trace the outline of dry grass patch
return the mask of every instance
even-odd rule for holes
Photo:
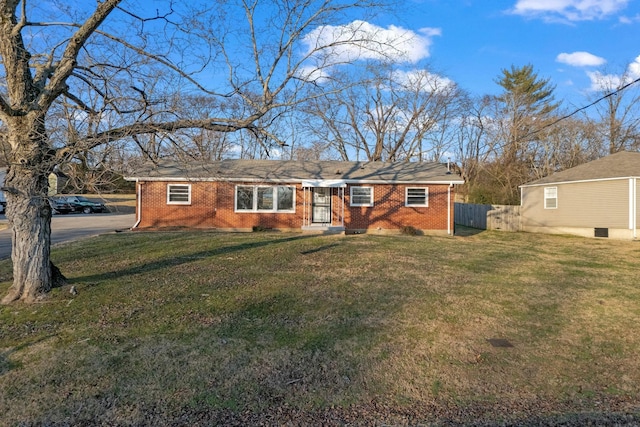
[[[171,233],[120,233],[54,248],[53,258],[80,292],[75,298],[65,289],[55,290],[46,302],[32,306],[14,305],[0,308],[0,410],[6,423],[81,423],[91,420],[107,424],[158,424],[198,419],[215,424],[236,420],[283,423],[293,414],[316,423],[318,418],[367,423],[523,420],[538,414],[570,414],[595,409],[600,412],[638,411],[637,385],[640,381],[640,336],[635,332],[640,321],[640,289],[637,285],[639,243],[538,235],[489,233],[457,238],[393,236],[316,236],[271,233],[225,234],[209,232],[175,232]],[[9,260],[0,264],[0,277],[9,277]],[[495,347],[495,342],[509,342],[513,347]]]

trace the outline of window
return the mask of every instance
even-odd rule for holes
[[[186,205],[191,204],[191,186],[182,184],[168,184],[167,187],[167,204],[182,204]]]
[[[295,187],[290,187],[278,186],[277,189],[277,202],[278,200],[277,209],[279,211],[294,211],[294,193]]]
[[[253,187],[247,186],[236,186],[236,210],[239,211],[246,211],[244,210],[253,211],[253,201],[254,199],[253,194],[254,190]]]
[[[428,188],[406,188],[406,193],[405,206],[417,206],[428,207]]]
[[[273,202],[274,196],[274,192],[272,187],[257,187],[257,210],[263,210],[272,211],[274,206]]]
[[[351,187],[350,196],[350,206],[373,206],[373,187],[363,187],[357,186],[355,187]]]
[[[558,205],[557,192],[557,187],[548,187],[544,188],[544,208],[547,209],[556,209]]]
[[[295,212],[295,187],[283,186],[236,186],[236,212]]]

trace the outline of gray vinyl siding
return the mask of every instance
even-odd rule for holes
[[[523,227],[576,227],[629,228],[629,179],[617,180],[542,185],[533,187],[524,187],[522,195],[522,217]],[[544,209],[544,187],[557,187],[557,209]]]

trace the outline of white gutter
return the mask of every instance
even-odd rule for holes
[[[633,176],[618,176],[620,177],[603,178],[585,179],[577,180],[557,181],[553,181],[537,184],[524,184],[519,186],[519,188],[535,187],[546,186],[550,186],[564,184],[584,183],[593,182],[602,182],[618,180],[637,178]]]
[[[136,181],[136,196],[137,200],[136,201],[136,210],[137,222],[129,229],[131,230],[135,229],[139,224],[141,221],[141,184],[137,178]]]
[[[323,180],[310,180],[298,178],[217,178],[196,178],[174,177],[166,176],[168,177],[139,177],[134,179],[137,180],[142,179],[149,182],[164,182],[168,181],[175,182],[232,182],[255,183],[293,183],[300,182],[307,185],[314,186],[313,184],[317,183],[321,186],[341,187],[347,184],[398,184],[431,185],[464,184],[465,180],[458,180],[454,181],[448,180],[396,180],[366,179]],[[128,177],[127,180],[135,180]]]

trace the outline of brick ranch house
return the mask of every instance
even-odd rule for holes
[[[454,216],[454,186],[465,182],[441,163],[405,163],[321,161],[231,160],[222,160],[204,164],[163,163],[143,169],[125,179],[136,182],[137,205],[135,229],[179,227],[192,228],[209,228],[233,231],[250,231],[257,228],[316,232],[397,232],[409,226],[428,234],[453,234]]]

